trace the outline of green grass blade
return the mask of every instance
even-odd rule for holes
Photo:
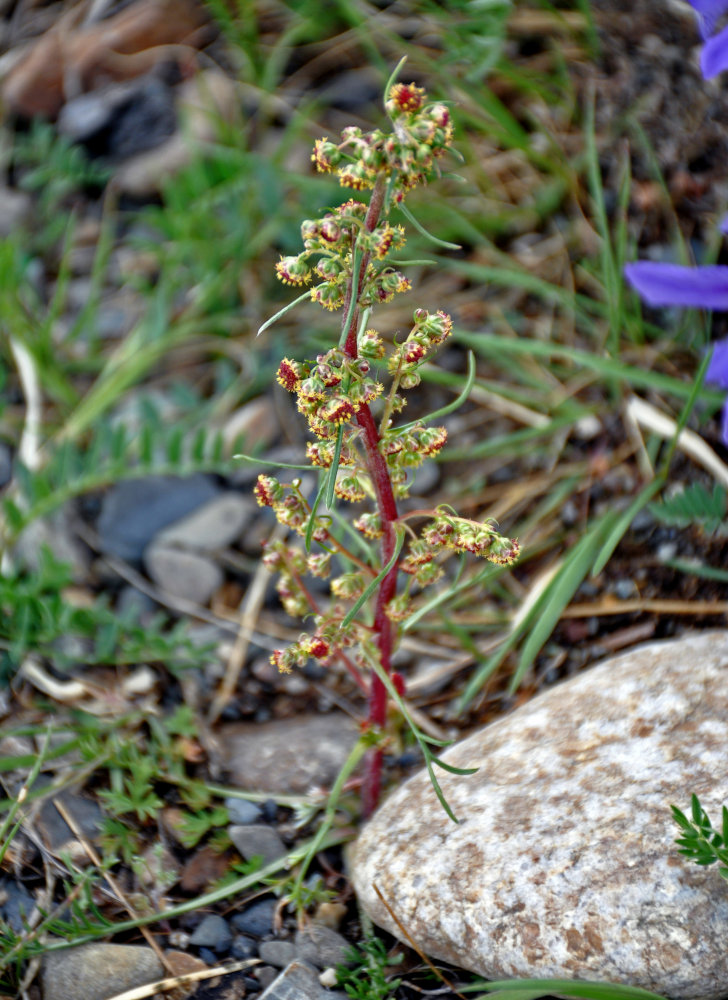
[[[509,686],[511,692],[516,690],[524,675],[555,628],[562,614],[593,564],[596,550],[605,534],[612,529],[616,515],[610,511],[595,524],[565,558],[561,566],[549,583],[537,604],[539,612],[538,618],[521,651],[518,666]]]
[[[499,992],[510,996],[526,989],[534,991],[531,996],[542,996],[557,995],[582,1000],[666,1000],[661,995],[638,987],[617,984],[588,981],[562,979],[532,978],[475,983],[460,987],[461,992],[465,993],[486,990],[488,994]]]
[[[592,568],[591,575],[596,576],[603,570],[623,536],[636,516],[651,500],[664,484],[662,477],[658,477],[645,487],[620,516],[604,542]]]
[[[405,532],[401,530],[397,534],[397,538],[393,555],[377,576],[373,579],[344,618],[341,624],[342,628],[346,628],[354,619],[360,609],[374,592],[380,583],[395,565],[403,546],[405,538]]]

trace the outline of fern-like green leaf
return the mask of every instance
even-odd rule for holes
[[[649,508],[654,517],[663,524],[682,528],[697,525],[708,534],[727,533],[726,516],[726,490],[717,483],[711,493],[701,484],[692,484],[680,492],[653,504]]]

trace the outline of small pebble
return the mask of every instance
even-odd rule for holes
[[[292,961],[296,958],[297,952],[296,946],[291,941],[278,941],[275,940],[263,942],[260,946],[259,951],[259,955],[262,961],[269,965],[279,968],[284,968]]]
[[[260,806],[253,802],[235,797],[229,797],[225,799],[225,805],[228,810],[231,823],[239,825],[247,825],[252,824],[259,820],[263,814]]]
[[[269,826],[262,824],[250,824],[248,825],[231,825],[228,829],[230,839],[243,858],[248,859],[255,857],[261,857],[264,865],[270,864],[285,855],[287,850],[276,830]]]
[[[310,924],[296,934],[296,948],[299,959],[309,962],[320,969],[344,963],[350,946],[343,936],[321,924]]]
[[[230,917],[230,922],[234,929],[244,934],[261,937],[271,933],[277,904],[275,899],[270,898],[256,901],[242,911]]]
[[[190,938],[190,944],[196,947],[203,947],[210,948],[219,953],[227,952],[232,942],[232,934],[226,920],[218,914],[210,914],[205,916]]]
[[[673,559],[677,553],[677,544],[674,542],[665,542],[658,547],[656,554],[658,561],[663,562],[667,562]]]
[[[238,960],[246,960],[256,957],[258,953],[258,945],[256,941],[244,935],[236,935],[233,939],[230,951],[232,957]]]
[[[636,589],[634,581],[626,579],[619,579],[614,584],[613,590],[616,597],[621,600],[626,600],[636,596]]]
[[[260,985],[260,987],[265,989],[270,986],[275,981],[278,976],[278,970],[268,966],[263,966],[256,968],[254,974]],[[299,998],[299,1000],[303,1000],[303,998]]]

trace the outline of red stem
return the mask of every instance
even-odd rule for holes
[[[396,536],[394,525],[398,517],[397,507],[385,458],[379,450],[380,437],[369,406],[364,403],[357,412],[357,422],[362,431],[368,469],[374,488],[383,531],[381,554],[383,567],[389,562],[395,550]],[[375,609],[374,630],[382,669],[388,676],[391,672],[391,658],[393,642],[392,624],[385,611],[388,603],[396,594],[398,567],[396,563],[380,583]],[[368,817],[375,809],[380,797],[383,750],[374,748],[367,753],[362,793],[363,816]],[[386,725],[387,691],[379,677],[373,673],[369,693],[368,723],[381,729]],[[380,175],[373,190],[364,225],[365,230],[372,232],[376,226],[384,204],[385,178]],[[371,255],[365,253],[356,276],[350,281],[344,306],[344,316],[348,315],[352,295],[358,300]],[[346,332],[344,350],[350,358],[357,358],[357,332],[359,316],[359,306],[357,301]]]

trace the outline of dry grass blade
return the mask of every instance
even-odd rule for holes
[[[242,669],[250,643],[254,635],[254,627],[258,619],[265,597],[266,589],[270,579],[270,572],[262,561],[256,570],[241,606],[240,623],[238,632],[226,666],[225,674],[208,714],[208,723],[212,724],[217,720],[232,696]],[[282,539],[287,532],[277,523],[270,537],[269,543]]]
[[[677,438],[677,447],[712,474],[721,485],[728,486],[728,467],[699,435],[688,429],[682,429]],[[669,441],[675,436],[678,427],[674,420],[656,409],[640,397],[632,396],[627,403],[626,410],[627,417],[637,425],[643,427]]]
[[[72,815],[60,800],[54,798],[52,802],[58,812],[69,827],[93,863],[97,868],[101,868],[101,861],[93,846],[84,835]],[[163,967],[169,972],[174,972],[169,961],[162,951],[148,928],[142,925],[140,931]],[[111,873],[107,871],[104,877],[126,909],[132,919],[136,919],[138,915],[133,906],[120,887]]]
[[[152,982],[136,988],[128,990],[107,999],[109,1000],[142,1000],[160,992],[168,992],[195,983],[220,976],[229,975],[260,963],[260,959],[250,959],[223,966],[219,966],[175,976]]]

